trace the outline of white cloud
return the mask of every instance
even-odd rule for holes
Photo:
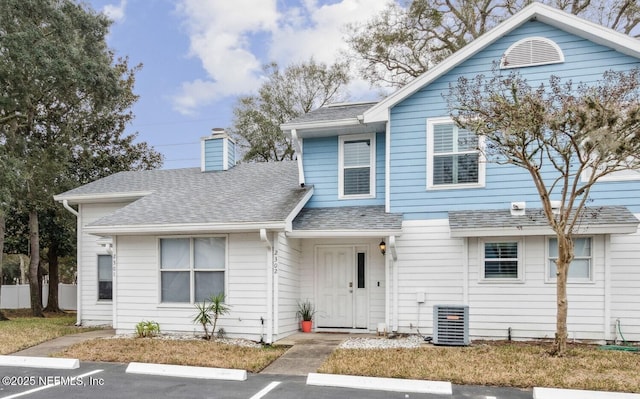
[[[102,12],[108,17],[116,23],[122,22],[125,17],[125,9],[127,4],[127,0],[121,0],[119,4],[116,5],[110,4],[105,5],[102,9]]]
[[[263,64],[274,60],[282,65],[306,60],[313,56],[317,61],[332,63],[337,59],[339,51],[346,48],[343,38],[343,28],[346,23],[366,20],[382,9],[389,0],[343,0],[329,4],[319,4],[318,0],[301,0],[292,5],[292,1],[271,0],[181,0],[176,10],[183,17],[186,30],[190,38],[190,55],[201,60],[206,76],[191,82],[184,82],[174,100],[174,108],[184,114],[195,114],[200,106],[210,104],[223,97],[249,93],[259,87]],[[364,89],[362,82],[355,82],[351,87],[359,96]],[[262,49],[255,41],[256,36],[262,38]]]

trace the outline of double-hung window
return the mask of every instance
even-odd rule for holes
[[[188,303],[201,302],[211,296],[225,292],[226,248],[226,237],[195,237],[191,238],[160,238],[160,267],[161,303]]]
[[[339,140],[339,198],[371,198],[375,196],[375,134],[364,134],[366,135],[342,136]]]
[[[479,149],[481,143],[477,135],[470,131],[460,128],[449,118],[436,118],[427,120],[427,189],[479,187],[484,185],[484,166]]]
[[[513,280],[522,280],[522,264],[520,254],[520,241],[506,241],[486,241],[482,242],[481,248],[484,258],[481,279],[486,280],[506,281]]]
[[[98,255],[97,261],[98,267],[98,300],[108,301],[112,300],[112,289],[113,273],[112,269],[113,265],[112,256],[110,255]]]
[[[574,245],[574,258],[569,267],[568,274],[568,282],[593,282],[592,253],[592,237],[574,237],[573,241]],[[557,270],[556,261],[558,257],[558,243],[557,238],[553,237],[548,240],[548,254],[547,281],[551,282],[557,280]]]

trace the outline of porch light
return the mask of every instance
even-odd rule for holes
[[[379,248],[383,256],[384,255],[386,254],[386,244],[383,239],[379,244]]]

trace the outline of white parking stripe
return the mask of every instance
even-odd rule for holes
[[[494,396],[487,396],[486,399],[498,399]]]
[[[264,397],[265,395],[278,386],[281,382],[275,381],[273,382],[272,382],[263,389],[251,397],[250,399],[260,399]]]
[[[36,388],[23,392],[15,394],[1,398],[2,399],[12,399],[28,395],[37,392],[61,385],[63,383],[59,382],[58,383],[50,384]],[[82,378],[99,373],[104,370],[94,370],[81,375],[76,376],[71,378]]]

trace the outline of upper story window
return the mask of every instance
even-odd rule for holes
[[[593,282],[592,249],[592,237],[579,237],[573,239],[574,247],[574,258],[569,267],[567,278],[568,282]],[[547,282],[555,282],[557,278],[557,271],[556,262],[558,255],[558,245],[557,238],[553,237],[548,239]]]
[[[481,142],[473,132],[457,127],[450,118],[437,118],[427,120],[427,189],[480,187],[484,185],[484,165],[479,149]]]
[[[507,281],[522,280],[523,276],[520,245],[519,241],[506,240],[502,241],[485,241],[481,242],[481,249],[484,255],[481,278],[483,280]]]
[[[501,69],[542,65],[560,63],[564,62],[564,56],[559,46],[551,40],[543,37],[529,37],[516,42],[507,49],[502,57],[500,64]]]
[[[366,134],[364,135],[341,136],[339,139],[339,198],[371,198],[375,197],[375,134]]]
[[[160,268],[161,302],[178,303],[188,303],[201,302],[212,296],[225,292],[226,248],[226,237],[195,237],[193,238],[160,238]]]

